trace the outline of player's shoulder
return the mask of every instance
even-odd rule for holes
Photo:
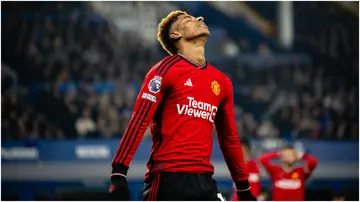
[[[164,77],[169,71],[169,70],[177,64],[181,59],[178,55],[174,54],[175,55],[165,57],[156,64],[150,69],[148,74],[152,74],[160,77]]]
[[[229,85],[232,85],[232,82],[230,78],[223,72],[217,68],[210,64],[208,64],[208,68],[210,68],[213,73],[211,73],[217,76],[217,77],[225,83]]]

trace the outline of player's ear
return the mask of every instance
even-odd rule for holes
[[[175,32],[170,32],[170,38],[174,40],[178,40],[183,36],[178,32],[177,32],[173,31]]]

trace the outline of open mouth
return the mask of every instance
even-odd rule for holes
[[[201,23],[197,26],[200,27],[206,27],[207,29],[207,27],[204,23]]]

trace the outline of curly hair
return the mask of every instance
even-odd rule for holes
[[[182,14],[187,14],[186,12],[179,10],[175,10],[177,11],[173,11],[170,13],[164,18],[163,18],[161,22],[159,23],[158,28],[157,38],[160,43],[165,51],[166,51],[171,55],[176,54],[178,50],[176,46],[175,45],[175,40],[172,39],[169,35],[170,30],[172,23],[174,23],[177,19],[178,16]]]

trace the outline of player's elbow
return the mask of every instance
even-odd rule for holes
[[[309,163],[311,165],[313,165],[311,166],[315,168],[318,164],[318,162],[319,162],[317,158],[313,157],[311,157]]]
[[[314,166],[312,167],[316,168],[318,164],[318,160],[316,159],[315,158],[313,164]]]

